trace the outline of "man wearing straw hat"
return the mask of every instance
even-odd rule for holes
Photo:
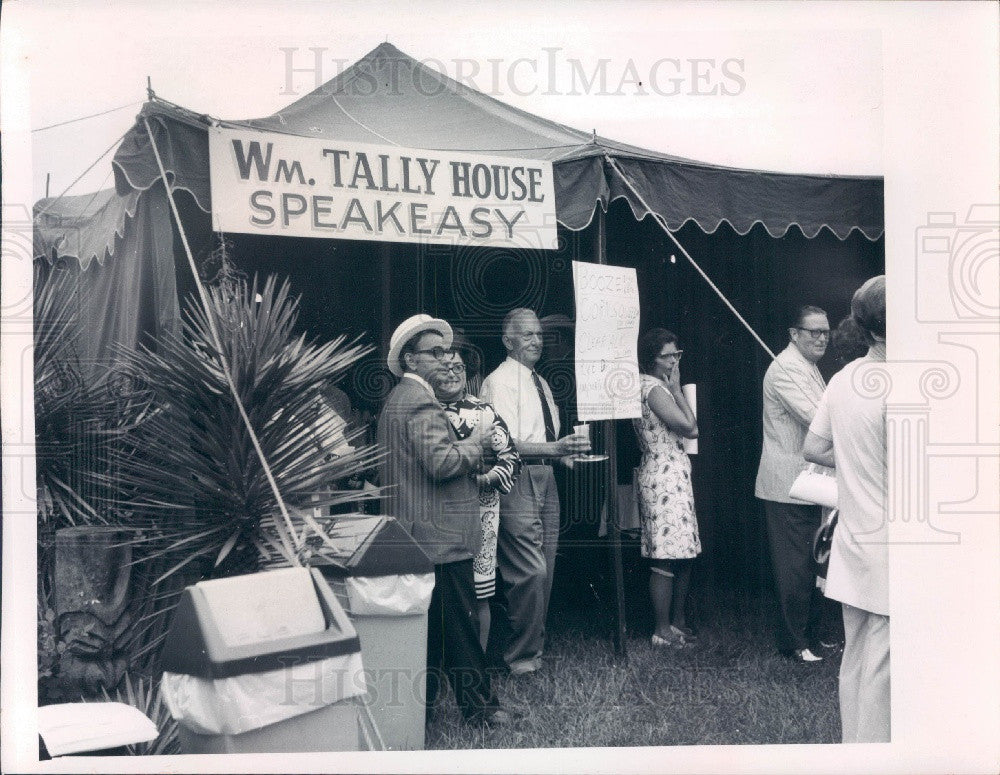
[[[434,395],[432,384],[445,372],[444,358],[452,344],[453,334],[448,322],[419,313],[400,324],[392,336],[386,365],[401,381],[388,395],[378,424],[377,441],[386,454],[381,467],[381,485],[389,487],[386,508],[412,535],[435,565],[435,585],[428,614],[427,717],[431,717],[443,674],[448,678],[465,721],[477,724],[508,724],[511,716],[500,709],[486,670],[486,661],[478,636],[478,617],[473,575],[473,558],[479,550],[481,535],[478,488],[474,476],[480,469],[484,451],[491,449],[492,426],[481,429],[461,442]]]

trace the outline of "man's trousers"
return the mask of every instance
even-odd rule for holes
[[[779,651],[788,652],[809,647],[822,613],[822,596],[816,588],[817,569],[812,554],[812,544],[815,533],[821,522],[821,507],[812,505],[784,503],[764,500],[767,525],[767,532],[778,601],[778,619],[776,629],[776,640]]]
[[[545,624],[553,580],[559,532],[560,507],[556,481],[550,465],[526,465],[511,492],[501,498],[498,544],[498,565],[503,582],[512,636],[504,652],[504,658],[513,673],[528,672],[540,668],[545,636]]]
[[[855,743],[890,742],[890,660],[889,617],[842,604],[845,635],[845,644],[839,676],[839,693],[843,743]]]
[[[466,720],[474,722],[481,720],[499,705],[492,687],[478,633],[478,617],[473,575],[472,559],[435,565],[435,584],[428,612],[427,673],[426,689],[428,711],[432,709],[440,688],[440,682],[445,676],[451,685],[460,709]]]

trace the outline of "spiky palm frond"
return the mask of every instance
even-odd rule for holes
[[[79,355],[78,342],[81,333],[76,309],[79,303],[77,277],[66,270],[52,270],[46,274],[36,273],[34,293],[34,388],[36,468],[39,502],[39,535],[53,533],[57,528],[91,524],[107,524],[108,515],[94,503],[100,496],[88,491],[89,474],[104,470],[108,462],[106,437],[102,433],[109,423],[113,424],[115,415],[106,399],[104,384],[95,384],[91,375],[85,374]]]
[[[146,677],[136,677],[134,681],[130,675],[126,673],[121,684],[110,695],[106,690],[102,689],[106,701],[120,702],[132,706],[146,715],[156,726],[159,731],[158,737],[149,742],[127,745],[126,750],[131,755],[167,755],[180,753],[177,722],[173,719],[162,697],[159,681]]]
[[[155,352],[145,348],[121,356],[129,372],[145,387],[149,401],[144,417],[129,433],[130,449],[115,460],[114,478],[127,505],[127,524],[135,529],[135,543],[145,557],[168,561],[164,577],[191,563],[223,566],[218,572],[252,571],[261,558],[261,547],[277,543],[287,562],[297,562],[309,536],[317,533],[309,515],[312,509],[359,498],[358,492],[330,491],[334,484],[369,467],[377,460],[376,447],[362,447],[339,457],[331,455],[329,440],[336,435],[338,420],[323,408],[323,389],[341,378],[349,367],[372,349],[357,340],[315,343],[294,332],[299,303],[290,296],[289,284],[269,276],[263,284],[238,282],[210,290],[208,309],[199,303],[187,307],[181,335],[163,337]],[[210,329],[210,320],[216,323],[232,379],[292,520],[290,528],[279,516],[278,503],[224,375]]]

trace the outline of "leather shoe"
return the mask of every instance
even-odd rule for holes
[[[486,727],[501,727],[511,725],[515,720],[514,716],[506,710],[498,708],[484,716],[481,723]]]
[[[794,661],[803,664],[817,664],[823,661],[823,657],[815,654],[813,651],[808,648],[795,650],[793,657]]]
[[[539,658],[519,660],[509,664],[508,668],[510,675],[515,676],[527,675],[538,672],[542,667],[542,662],[540,656]]]

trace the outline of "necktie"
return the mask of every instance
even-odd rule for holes
[[[546,442],[552,442],[556,440],[553,418],[551,412],[542,384],[541,379],[535,371],[531,372],[532,379],[540,400],[545,428]]]

